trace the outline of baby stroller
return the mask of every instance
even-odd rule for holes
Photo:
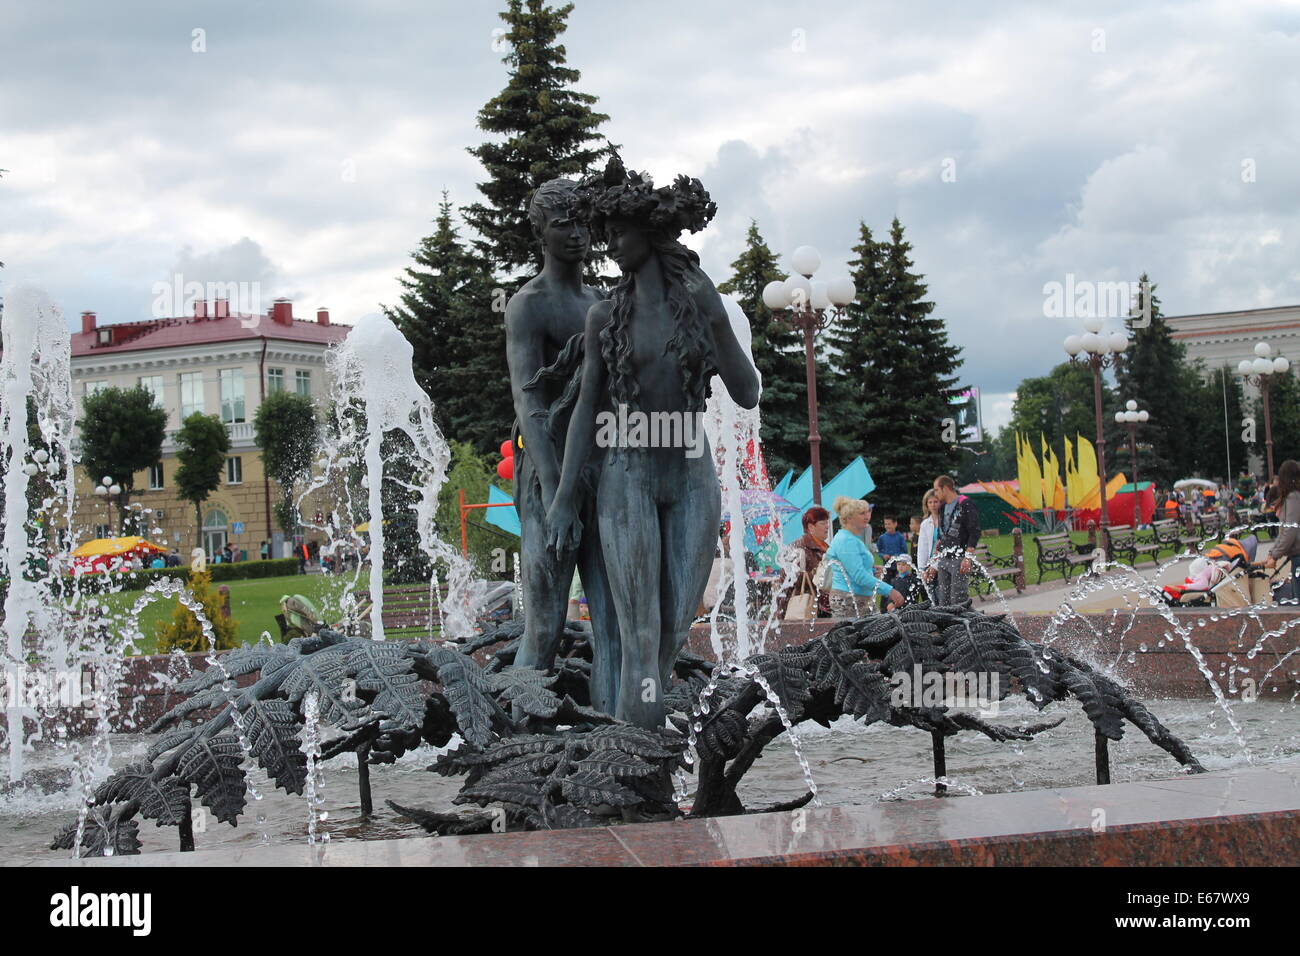
[[[1265,569],[1253,567],[1258,542],[1256,537],[1252,535],[1241,539],[1229,537],[1205,551],[1202,556],[1192,561],[1188,574],[1183,583],[1166,585],[1162,589],[1166,604],[1175,607],[1242,607],[1269,599],[1269,580],[1272,576]]]

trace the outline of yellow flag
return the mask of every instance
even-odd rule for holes
[[[1042,509],[1042,472],[1028,439],[1016,433],[1018,474],[1021,495],[1029,509]]]
[[[1081,435],[1076,435],[1077,447],[1077,470],[1079,491],[1077,496],[1071,495],[1075,508],[1091,509],[1100,507],[1100,497],[1098,491],[1097,460],[1093,444]]]

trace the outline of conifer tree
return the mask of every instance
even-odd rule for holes
[[[920,497],[938,474],[950,472],[956,463],[949,402],[957,384],[956,372],[962,363],[959,349],[949,343],[944,321],[932,315],[935,305],[925,299],[927,287],[913,267],[901,222],[894,218],[888,242],[876,242],[863,223],[851,271],[858,297],[832,331],[830,340],[836,351],[837,390],[845,404],[835,426],[866,459],[877,488],[871,497],[878,503],[877,514],[911,515]]]
[[[509,0],[507,9],[499,15],[508,27],[501,40],[510,45],[503,60],[509,67],[508,85],[479,111],[478,124],[482,130],[505,138],[468,149],[483,165],[489,178],[477,186],[485,199],[464,209],[465,219],[478,235],[474,245],[479,256],[489,261],[503,279],[528,265],[540,270],[541,254],[527,217],[526,203],[534,190],[549,179],[584,173],[611,150],[597,128],[610,118],[591,109],[599,98],[573,89],[582,74],[567,65],[565,46],[558,42],[574,4],[553,8],[541,0]]]
[[[1149,299],[1149,312],[1143,309],[1143,302],[1137,302],[1127,322],[1130,333],[1130,345],[1116,357],[1115,374],[1118,398],[1122,401],[1133,399],[1150,414],[1151,421],[1160,425],[1145,429],[1143,450],[1150,452],[1141,461],[1142,478],[1153,480],[1164,487],[1191,474],[1196,465],[1196,445],[1201,441],[1188,419],[1198,385],[1195,371],[1187,364],[1185,346],[1175,341],[1161,313],[1155,287],[1144,273],[1141,277],[1142,298]]]
[[[413,346],[414,376],[433,402],[435,419],[445,438],[470,442],[482,455],[491,451],[507,438],[514,417],[505,352],[504,308],[506,293],[494,284],[485,263],[466,247],[452,219],[452,205],[444,192],[433,234],[425,239],[413,255],[414,262],[400,280],[404,290],[400,306],[383,310]]]

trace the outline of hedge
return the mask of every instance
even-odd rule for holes
[[[93,594],[117,590],[126,591],[142,590],[155,581],[168,580],[188,581],[189,566],[182,565],[177,567],[152,569],[107,574],[99,573],[83,575],[79,577],[81,594]],[[212,564],[207,565],[214,583],[292,575],[299,573],[300,560],[296,558]],[[66,576],[52,587],[56,594],[67,594],[74,585],[75,577]],[[6,595],[8,582],[0,580],[0,601]]]

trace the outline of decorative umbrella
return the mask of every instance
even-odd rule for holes
[[[1173,486],[1175,490],[1181,490],[1189,488],[1218,489],[1214,482],[1204,479],[1188,478],[1175,482]]]
[[[764,519],[769,519],[774,514],[778,517],[786,517],[799,513],[801,509],[786,499],[769,491],[758,489],[741,489],[742,511],[746,525]],[[730,521],[732,516],[725,510],[721,520]]]

